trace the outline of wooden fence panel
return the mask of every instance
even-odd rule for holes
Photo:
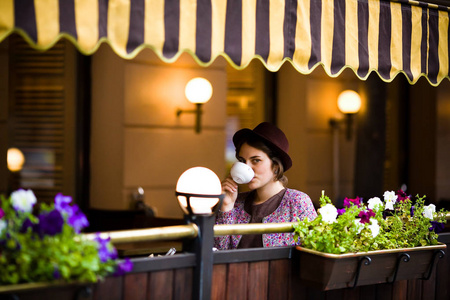
[[[173,299],[176,300],[188,300],[192,299],[192,295],[193,273],[193,269],[191,268],[185,268],[183,269],[177,269],[175,270],[174,279],[174,292],[173,290],[174,295]]]
[[[211,299],[214,300],[222,300],[226,299],[227,277],[227,265],[225,264],[218,264],[213,266],[212,282],[211,291]]]
[[[269,279],[269,261],[261,261],[259,262],[253,262],[249,264],[248,277],[248,286],[247,291],[249,300],[253,300],[268,299]]]
[[[276,300],[283,299],[288,299],[289,289],[290,291],[291,265],[291,261],[286,259],[281,260],[276,260],[270,261],[269,276],[269,295],[268,299]]]
[[[408,292],[407,299],[410,300],[417,300],[422,298],[422,285],[420,280],[408,280]]]
[[[166,271],[159,271],[153,272],[149,274],[149,279],[148,286],[149,288],[147,298],[149,300],[158,300],[165,299],[169,300],[173,298],[173,278],[174,270],[168,270]]]
[[[123,300],[147,300],[147,295],[148,273],[132,273],[130,274],[126,274],[124,280],[124,295]]]
[[[247,291],[248,269],[248,263],[233,263],[228,265],[227,284],[226,295],[227,293],[226,299],[233,300],[247,300]]]
[[[394,283],[392,293],[392,299],[399,300],[407,300],[407,294],[408,284],[408,280],[402,280]]]
[[[98,282],[95,286],[94,290],[93,299],[98,300],[118,300],[123,298],[123,283],[124,277],[123,276],[119,277],[108,277],[103,281]]]

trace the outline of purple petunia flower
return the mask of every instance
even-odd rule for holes
[[[121,276],[128,272],[130,272],[133,268],[133,264],[129,258],[126,258],[126,259],[118,264],[115,273],[112,275],[117,276]]]
[[[337,209],[338,216],[339,216],[345,213],[346,209],[344,208],[340,209]]]
[[[82,229],[88,227],[89,223],[86,217],[79,208],[76,204],[72,206],[70,204],[72,201],[72,197],[68,196],[64,196],[63,194],[59,193],[55,197],[55,208],[60,212],[67,217],[67,223],[74,228],[76,233],[80,233]]]
[[[57,266],[55,266],[54,269],[53,274],[52,274],[54,279],[59,279],[61,278],[61,274]]]
[[[435,231],[435,233],[439,233],[443,231],[445,227],[444,224],[445,223],[441,223],[436,221],[430,221],[431,225],[432,225],[429,229],[429,231]]]
[[[86,217],[79,208],[78,205],[73,205],[72,208],[71,212],[68,216],[67,222],[69,225],[73,227],[76,233],[80,233],[80,231],[90,225]]]
[[[72,197],[68,196],[64,196],[62,193],[58,193],[55,197],[54,201],[55,203],[55,209],[56,209],[62,213],[70,214],[72,210],[72,208],[70,205],[70,204],[72,201]]]
[[[39,215],[39,222],[38,226],[35,227],[42,239],[43,235],[48,235],[53,236],[57,234],[62,232],[64,221],[63,217],[59,211],[55,209],[56,210],[53,210],[48,213],[43,213]]]
[[[346,197],[344,200],[344,205],[345,207],[349,207],[353,205],[358,205],[356,206],[360,207],[362,203],[362,197],[361,199],[358,195],[355,199],[351,199]]]
[[[410,216],[413,217],[414,216],[414,212],[415,208],[414,206],[411,206],[410,211]]]
[[[3,218],[5,214],[3,209],[1,207],[0,210],[0,219],[2,219]]]
[[[116,249],[109,243],[110,239],[109,237],[104,239],[101,237],[99,233],[97,233],[95,240],[97,241],[98,245],[98,254],[101,261],[101,262],[105,262],[109,260],[110,259],[115,259],[118,257]]]
[[[26,233],[28,229],[28,228],[32,228],[34,231],[35,224],[34,224],[27,218],[23,223],[21,228],[19,232],[22,233]]]
[[[376,215],[375,214],[373,211],[373,210],[370,209],[366,211],[361,211],[358,215],[359,218],[361,218],[360,221],[360,223],[370,223],[370,218]]]

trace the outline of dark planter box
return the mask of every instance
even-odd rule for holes
[[[444,256],[445,243],[431,246],[384,250],[364,252],[340,254],[330,254],[304,248],[297,246],[296,248],[299,252],[299,270],[302,283],[320,290],[329,290],[382,283],[391,282],[398,280],[417,279],[428,279],[434,269],[435,261]]]

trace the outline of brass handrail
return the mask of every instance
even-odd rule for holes
[[[278,233],[293,232],[293,225],[298,223],[296,222],[287,222],[285,223],[259,223],[241,224],[219,225],[214,225],[214,235],[217,236],[243,234],[253,234],[274,233]]]
[[[177,240],[185,238],[193,238],[197,237],[198,233],[198,228],[196,224],[190,223],[192,224],[183,225],[169,226],[145,229],[127,230],[104,232],[99,233],[101,238],[110,238],[113,244],[120,244],[134,242],[147,242],[156,241]],[[93,240],[97,237],[97,233],[90,233],[82,235],[87,239]]]
[[[114,244],[119,244],[133,242],[148,242],[155,241],[178,240],[186,238],[194,238],[198,236],[198,226],[192,223],[185,225],[167,226],[163,227],[144,229],[103,232],[99,234],[103,238],[111,238],[111,242]],[[298,223],[296,222],[288,222],[284,223],[261,223],[214,225],[214,236],[251,234],[278,233],[294,232],[293,225]],[[83,234],[85,238],[93,240],[97,234],[95,233]],[[450,220],[450,212],[446,214],[446,220]]]

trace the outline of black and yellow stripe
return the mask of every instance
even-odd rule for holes
[[[449,78],[449,7],[408,0],[190,0],[1,0],[0,4],[0,41],[13,32],[20,32],[34,48],[49,49],[61,36],[70,39],[83,54],[94,53],[101,42],[108,42],[116,53],[123,58],[132,58],[145,47],[152,48],[163,61],[172,62],[183,52],[188,51],[202,65],[209,65],[219,54],[225,57],[237,68],[245,68],[256,56],[272,71],[278,70],[285,61],[290,61],[299,72],[308,74],[321,64],[329,76],[337,76],[347,67],[352,69],[359,78],[365,79],[373,72],[377,72],[384,81],[390,81],[403,72],[411,84],[424,75],[432,85],[437,85],[445,78]]]

